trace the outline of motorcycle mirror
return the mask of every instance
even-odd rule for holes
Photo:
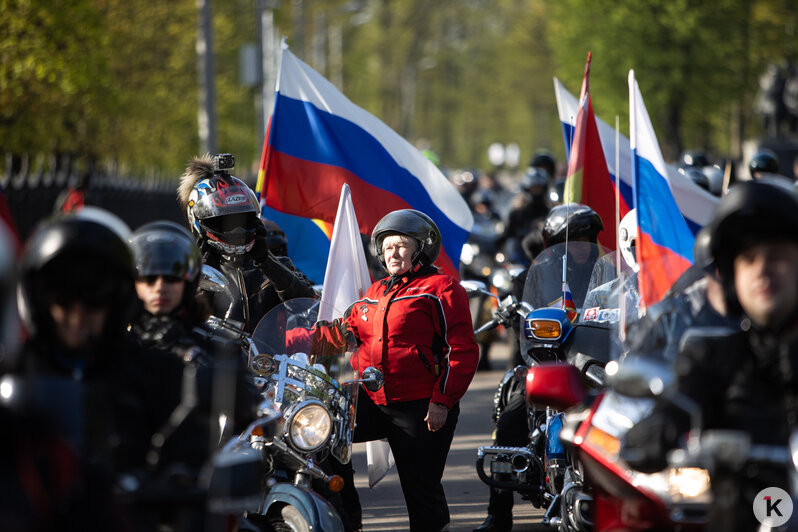
[[[673,372],[664,361],[656,360],[649,357],[633,356],[627,355],[622,362],[612,361],[608,362],[605,368],[608,384],[620,394],[637,398],[650,398],[662,395],[665,391],[673,386],[676,377]]]
[[[384,375],[379,369],[369,366],[362,373],[362,378],[361,380],[368,391],[375,392],[381,389],[384,384]]]
[[[460,283],[469,295],[476,294],[487,290],[487,286],[484,282],[475,280],[464,280],[460,282]]]
[[[201,270],[201,275],[199,285],[201,289],[212,292],[224,292],[228,290],[225,276],[218,270],[206,264],[203,264]]]

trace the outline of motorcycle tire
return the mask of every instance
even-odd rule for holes
[[[279,513],[275,513],[269,517],[269,523],[274,532],[311,532],[311,527],[298,509],[291,505],[287,505],[280,508]]]

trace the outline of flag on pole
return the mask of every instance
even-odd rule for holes
[[[637,209],[638,235],[636,250],[639,267],[638,285],[643,305],[649,306],[659,301],[671,285],[693,263],[693,247],[695,238],[676,204],[663,158],[633,70],[629,70],[629,80],[630,130],[634,184],[634,204]]]
[[[359,231],[359,227],[351,197],[349,186],[345,182],[342,186],[329,251],[318,319],[330,321],[336,318],[341,318],[350,305],[362,297],[371,284],[371,280]],[[383,478],[395,463],[387,440],[379,440],[366,443],[369,486],[373,487]]]
[[[351,304],[361,298],[372,283],[358,227],[357,219],[352,202],[350,190],[348,184],[343,184],[341,188],[340,199],[335,220],[326,267],[318,319],[329,321],[341,317]],[[326,315],[334,310],[338,315]]]
[[[261,165],[263,171],[257,187],[267,206],[289,214],[331,222],[335,216],[339,190],[345,182],[350,186],[353,205],[357,212],[361,233],[370,235],[375,225],[385,214],[398,209],[413,208],[430,216],[439,228],[443,238],[442,252],[436,264],[451,276],[458,278],[459,255],[473,225],[473,217],[467,204],[438,168],[417,149],[378,119],[350,101],[327,80],[291,53],[284,43],[282,53],[275,103]]]
[[[667,176],[677,205],[690,229],[693,234],[709,222],[719,199],[695,184],[688,178],[678,172],[676,167],[666,164]],[[630,142],[627,137],[619,134],[617,142],[615,129],[598,117],[594,117],[600,138],[605,160],[612,180],[616,185],[620,184],[620,194],[625,202],[630,208],[634,203],[632,187],[633,183]],[[554,78],[554,86],[559,118],[563,128],[566,158],[570,158],[571,142],[575,135],[575,120],[578,114],[579,102],[562,84],[558,79]],[[616,169],[616,145],[619,155]]]
[[[570,321],[572,322],[576,319],[577,315],[577,310],[576,305],[573,299],[570,288],[567,282],[562,282],[562,289],[563,293],[562,298],[562,307],[566,312]]]
[[[601,218],[604,228],[598,235],[598,240],[601,245],[611,250],[617,249],[617,240],[615,223],[616,209],[616,199],[615,186],[609,172],[597,126],[589,90],[589,73],[592,54],[588,52],[571,147],[565,189],[565,201],[584,204],[592,208]],[[623,195],[620,195],[619,213],[622,219],[629,209]]]

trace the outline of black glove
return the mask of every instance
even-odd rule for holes
[[[297,276],[293,271],[278,260],[270,251],[268,245],[267,232],[265,228],[262,224],[258,223],[253,246],[249,253],[249,257],[255,262],[255,264],[272,283],[279,292],[285,292],[290,288]],[[301,297],[296,294],[294,297]],[[311,295],[305,297],[312,297],[312,292]]]

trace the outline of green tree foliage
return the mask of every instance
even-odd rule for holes
[[[351,100],[379,117],[411,142],[427,141],[446,167],[487,166],[486,149],[491,142],[518,143],[523,166],[537,147],[547,147],[562,159],[564,153],[551,80],[556,75],[572,93],[578,93],[587,52],[592,50],[591,91],[596,112],[609,123],[618,115],[623,132],[628,132],[627,73],[634,68],[666,158],[672,159],[684,148],[703,148],[721,155],[735,152],[735,141],[762,134],[753,107],[758,77],[769,63],[797,60],[798,6],[785,0],[691,2],[687,0],[357,0],[283,0],[274,12],[279,34],[286,36],[293,52],[338,85]],[[195,0],[0,0],[0,145],[4,151],[19,154],[69,153],[97,161],[110,161],[131,172],[177,175],[188,159],[197,154],[197,8]],[[260,156],[254,89],[239,82],[239,48],[256,40],[255,0],[213,2],[215,42],[218,150],[235,153],[240,173],[254,172]]]

